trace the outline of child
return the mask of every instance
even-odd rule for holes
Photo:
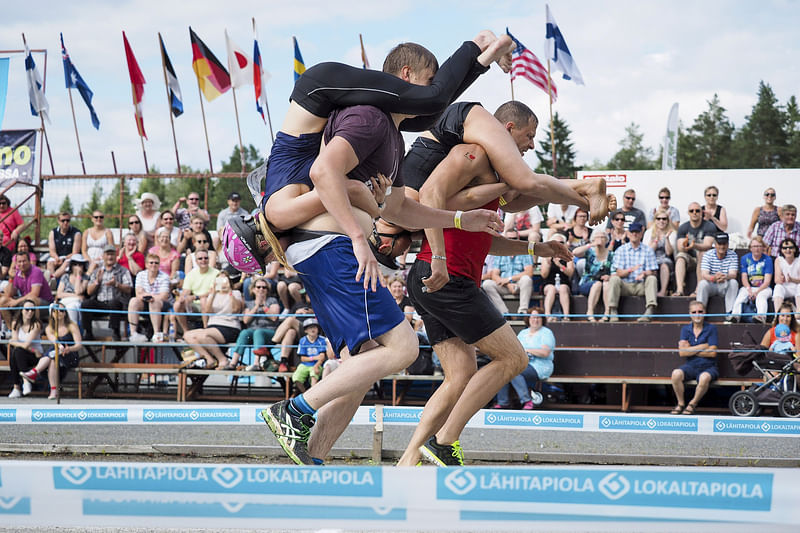
[[[792,353],[794,350],[794,346],[791,340],[791,332],[789,327],[785,324],[780,324],[775,327],[775,333],[776,339],[769,347],[769,351],[783,354],[788,353]]]
[[[301,361],[291,378],[300,392],[306,392],[305,382],[310,378],[311,386],[315,385],[321,377],[322,371],[322,366],[325,360],[329,358],[333,359],[333,350],[330,344],[326,338],[319,335],[319,322],[314,318],[308,318],[303,323],[303,328],[306,335],[299,340],[298,355]]]

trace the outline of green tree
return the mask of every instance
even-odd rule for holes
[[[652,148],[643,146],[643,139],[644,135],[639,131],[639,126],[632,122],[626,129],[626,136],[619,143],[621,148],[611,159],[607,165],[609,169],[622,170],[651,170],[656,168],[653,152]]]
[[[59,206],[57,214],[64,212],[70,214],[74,213],[74,208],[71,200],[69,195],[66,195]]]
[[[718,95],[714,94],[712,99],[708,102],[708,109],[696,117],[691,127],[684,133],[683,128],[679,129],[677,160],[677,169],[700,169],[731,168],[735,166],[735,162],[732,150],[733,146],[734,126],[726,115],[726,109],[720,105]]]
[[[778,168],[786,166],[788,146],[785,128],[785,115],[773,91],[769,85],[761,81],[759,85],[758,99],[744,125],[737,134],[735,140],[735,151],[739,156],[738,164],[739,168]]]
[[[246,172],[239,178],[214,178],[209,187],[208,210],[212,215],[227,207],[227,199],[230,193],[237,192],[243,197],[242,207],[248,211],[253,207],[246,184]],[[241,173],[242,169],[238,146],[234,146],[230,157],[227,162],[222,162],[221,171],[227,173]],[[254,146],[251,144],[244,148],[246,168],[251,170],[261,165],[264,161]]]
[[[574,144],[570,139],[571,131],[566,122],[556,112],[553,118],[553,133],[556,155],[556,175],[566,177],[574,177],[576,171],[580,170],[583,168],[576,165],[575,159],[576,155],[574,148]],[[535,152],[539,162],[536,171],[540,173],[553,174],[550,129],[544,129],[545,138],[539,142],[539,148]]]
[[[82,206],[79,212],[82,215],[88,215],[79,218],[73,219],[73,225],[74,225],[83,232],[88,228],[92,226],[92,221],[91,214],[97,210],[102,211],[103,203],[102,199],[103,195],[103,191],[99,180],[95,181],[95,182],[88,202]]]
[[[800,107],[797,102],[796,98],[793,94],[787,102],[785,110],[785,130],[787,138],[787,165],[792,168],[796,168],[800,167]]]

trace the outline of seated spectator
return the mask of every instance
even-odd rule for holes
[[[800,260],[798,260],[798,247],[795,241],[789,237],[780,242],[779,249],[780,254],[774,262],[775,280],[775,287],[773,295],[773,306],[776,310],[781,307],[784,299],[794,297],[796,309],[800,304]]]
[[[68,261],[72,256],[81,252],[82,240],[81,232],[75,226],[71,225],[71,213],[63,212],[58,215],[58,224],[50,233],[48,237],[48,244],[49,256],[46,267],[51,275],[51,279],[58,279],[66,272],[68,265]]]
[[[100,211],[94,211],[92,214],[92,226],[83,233],[82,242],[82,254],[90,263],[87,273],[91,274],[102,262],[103,251],[107,244],[115,245],[112,231],[104,226],[104,214]]]
[[[548,379],[553,371],[555,339],[552,331],[546,327],[547,317],[543,315],[543,310],[537,306],[530,310],[530,315],[526,319],[528,328],[521,330],[517,336],[529,359],[529,364],[522,373],[515,377],[507,384],[503,386],[497,394],[497,402],[492,408],[497,409],[506,409],[510,407],[510,388],[513,387],[517,394],[523,410],[532,410],[535,405],[540,405],[543,399],[540,392],[533,390],[538,382]]]
[[[103,255],[103,265],[94,271],[90,277],[86,290],[86,298],[83,303],[81,312],[82,322],[88,340],[94,340],[93,321],[99,318],[109,316],[108,324],[112,332],[112,337],[116,340],[126,337],[124,330],[120,335],[120,328],[123,318],[122,312],[125,308],[125,304],[133,291],[133,278],[129,270],[117,263],[115,247],[109,244],[105,249]],[[135,327],[130,332],[135,333]]]
[[[207,369],[231,370],[235,368],[230,362],[220,346],[233,343],[237,340],[241,327],[239,316],[244,306],[244,301],[240,292],[232,290],[230,279],[226,272],[219,272],[203,304],[202,310],[204,327],[200,329],[192,329],[184,333],[184,340],[197,354],[205,360]]]
[[[135,214],[128,217],[128,227],[131,233],[135,234],[137,241],[137,249],[141,254],[146,254],[149,247],[148,237],[143,228],[142,222],[138,215]]]
[[[12,336],[9,343],[12,348],[10,353],[9,366],[13,387],[8,397],[15,398],[29,395],[32,390],[32,383],[21,378],[22,374],[35,367],[42,356],[42,351],[40,339],[41,326],[37,318],[36,305],[32,300],[26,300],[23,304],[19,315],[16,316],[12,325]]]
[[[180,229],[175,226],[175,217],[172,211],[166,210],[160,213],[156,232],[161,228],[166,228],[170,237],[170,242],[173,247],[177,248],[178,245],[183,233]]]
[[[180,230],[184,230],[189,229],[192,217],[197,216],[201,218],[204,222],[204,229],[210,218],[209,213],[204,209],[200,207],[200,197],[199,193],[192,191],[185,197],[180,197],[173,206],[172,211],[175,215],[176,223]],[[185,208],[180,207],[182,203],[186,204]]]
[[[38,258],[36,254],[31,249],[30,241],[26,237],[18,241],[15,245],[15,249],[19,252],[25,252],[28,256],[31,264],[38,267]],[[16,253],[13,253],[11,263],[10,270],[17,271],[19,270],[17,266],[16,259]]]
[[[610,220],[611,224],[610,229],[607,234],[608,246],[612,251],[616,251],[619,247],[628,242],[628,237],[625,228],[625,218],[624,214],[615,212],[610,215]]]
[[[737,322],[741,319],[742,307],[745,302],[750,302],[755,304],[757,314],[752,319],[765,324],[769,298],[772,294],[771,285],[774,271],[772,258],[765,253],[765,246],[762,238],[756,234],[750,241],[749,247],[750,252],[742,257],[740,261],[741,282],[742,286],[736,297],[730,322]]]
[[[0,230],[2,233],[2,241],[1,245],[6,247],[12,252],[16,251],[15,247],[23,228],[24,221],[17,208],[12,208],[9,198],[4,194],[0,194],[0,221]]]
[[[307,302],[299,302],[287,313],[285,309],[283,316],[279,318],[279,323],[275,333],[271,340],[273,344],[280,344],[280,359],[278,372],[287,372],[290,368],[290,361],[297,340],[300,335],[300,329],[302,322],[305,318],[313,317],[313,311]],[[256,356],[267,356],[272,350],[268,347],[263,347],[253,351]]]
[[[402,277],[398,276],[394,276],[388,280],[387,287],[398,305],[414,328],[414,322],[413,317],[415,310],[414,306],[410,299],[406,293],[406,284]]]
[[[177,249],[180,253],[187,253],[196,251],[194,236],[203,236],[208,241],[209,249],[213,250],[215,247],[210,233],[205,227],[205,223],[203,218],[197,215],[192,217],[192,219],[188,228],[183,230],[180,242]],[[213,266],[217,265],[215,260],[212,265]]]
[[[778,341],[778,336],[776,330],[778,326],[783,325],[787,326],[790,332],[790,336],[789,340],[794,347],[797,347],[798,335],[800,331],[800,326],[795,317],[795,307],[789,302],[783,302],[776,310],[775,316],[770,328],[763,335],[760,345],[771,350],[773,345]]]
[[[541,231],[541,223],[543,219],[542,213],[538,206],[534,206],[528,210],[516,213],[506,213],[504,219],[504,230],[503,235],[508,238],[515,239],[526,240],[530,242],[541,242],[542,238]]]
[[[615,251],[613,259],[612,274],[609,280],[609,314],[611,322],[618,322],[618,310],[620,296],[639,296],[644,295],[646,307],[644,312],[636,321],[641,322],[649,322],[656,309],[657,303],[657,280],[654,274],[658,268],[654,251],[642,243],[642,235],[643,227],[639,222],[635,222],[630,225],[628,232],[629,242]]]
[[[320,330],[318,321],[314,318],[308,318],[303,321],[303,330],[305,334],[299,341],[298,354],[300,362],[292,376],[292,380],[299,391],[303,394],[307,389],[304,383],[309,380],[312,387],[322,378],[322,366],[329,356],[333,359],[333,350],[327,338],[319,335]]]
[[[45,330],[47,339],[52,343],[58,345],[59,356],[62,360],[71,353],[78,353],[82,346],[82,338],[78,325],[70,319],[63,306],[57,305],[51,308],[49,323]],[[35,367],[28,371],[21,373],[22,378],[32,384],[37,380],[38,376],[48,369],[48,379],[50,386],[50,393],[47,400],[58,400],[58,389],[59,369],[52,363],[55,359],[55,347],[44,356],[40,358]]]
[[[750,239],[757,224],[757,235],[763,238],[769,226],[780,220],[781,210],[775,205],[776,197],[775,189],[770,187],[764,191],[764,205],[755,208],[752,214],[750,223],[748,227],[747,235]]]
[[[211,248],[211,239],[203,232],[193,234],[191,239],[193,244],[190,251],[187,250],[184,267],[184,272],[187,274],[198,266],[196,259],[196,253],[200,251],[205,251],[209,256],[208,266],[215,266],[217,263],[217,252]]]
[[[547,224],[548,230],[546,238],[549,240],[556,232],[565,233],[572,223],[574,219],[575,212],[577,211],[577,206],[551,203],[548,207],[547,216]]]
[[[719,193],[717,187],[712,185],[708,187],[704,190],[705,204],[703,211],[703,219],[710,222],[717,228],[717,232],[726,232],[728,225],[727,213],[725,208],[717,204],[717,200]]]
[[[306,302],[304,295],[305,293],[302,282],[296,272],[290,269],[284,268],[284,273],[279,275],[279,280],[276,286],[276,292],[284,310],[289,309],[294,301],[294,305]]]
[[[716,227],[710,222],[702,219],[702,207],[696,202],[691,202],[688,207],[689,220],[678,227],[677,234],[675,264],[676,290],[672,295],[677,296],[684,296],[686,288],[686,274],[688,269],[695,269],[698,281],[701,280],[700,267],[704,253],[714,245],[714,236],[717,232]]]
[[[567,245],[571,251],[590,242],[590,234],[591,230],[586,226],[588,219],[588,212],[580,208],[576,210],[571,227],[566,231],[567,239]]]
[[[240,194],[236,192],[233,192],[229,194],[227,201],[228,208],[223,210],[218,214],[216,227],[218,234],[221,234],[223,228],[224,228],[227,221],[231,216],[248,216],[249,214],[247,211],[241,208],[241,198]]]
[[[667,187],[663,187],[658,194],[659,203],[657,207],[653,208],[648,215],[647,220],[647,229],[651,228],[656,223],[656,215],[657,211],[663,211],[667,214],[669,226],[674,230],[677,229],[680,224],[680,214],[678,209],[670,205],[671,193]],[[645,237],[645,243],[647,240]]]
[[[168,228],[159,228],[156,232],[156,245],[150,248],[148,253],[158,255],[160,262],[160,270],[168,276],[170,280],[176,279],[179,265],[180,255],[170,241],[170,236]]]
[[[551,315],[556,296],[558,296],[563,315],[563,321],[570,321],[570,281],[575,272],[575,266],[573,261],[565,262],[559,258],[541,257],[540,271],[542,279],[544,300],[544,311],[551,322],[557,322],[558,318]],[[553,235],[552,240],[565,244],[566,240],[563,234],[558,233]]]
[[[256,277],[250,287],[253,297],[252,303],[244,309],[242,319],[243,327],[236,340],[236,345],[233,350],[232,355],[231,365],[236,366],[247,348],[253,348],[265,346],[270,343],[277,327],[277,317],[280,312],[280,306],[276,298],[268,296],[269,285],[260,277]],[[259,356],[254,356],[252,364],[246,369],[250,371],[262,369],[262,363]],[[277,370],[278,364],[270,357],[263,369],[270,372]]]
[[[86,294],[89,277],[85,274],[89,264],[80,253],[70,258],[69,271],[61,276],[58,282],[56,294],[56,300],[67,309],[67,312],[73,322],[79,323],[79,311]]]
[[[673,389],[677,399],[677,405],[672,409],[671,414],[680,414],[689,415],[693,414],[699,402],[706,393],[712,381],[718,379],[719,375],[716,360],[718,341],[717,328],[712,324],[705,322],[705,305],[698,301],[692,301],[689,305],[691,323],[682,327],[678,347],[679,357],[686,358],[684,363],[678,368],[673,370],[671,377]],[[685,405],[684,388],[684,381],[697,380],[697,385],[694,396],[689,403]]]
[[[727,233],[718,233],[715,238],[715,250],[704,254],[701,266],[701,277],[697,287],[697,299],[707,308],[709,296],[720,296],[725,298],[725,312],[731,314],[739,287],[736,280],[738,271],[738,257],[736,253],[729,249],[728,244],[729,238]]]
[[[141,222],[141,227],[144,232],[147,239],[147,250],[155,244],[155,233],[160,213],[161,202],[158,196],[154,193],[146,192],[141,195],[140,198],[133,200],[136,207],[136,215]]]
[[[166,331],[162,331],[162,326],[166,327],[169,323],[164,318],[164,313],[170,311],[173,299],[171,294],[169,277],[160,268],[160,260],[157,254],[149,253],[146,257],[146,269],[138,273],[135,279],[135,295],[128,304],[128,322],[131,333],[130,340],[135,343],[146,342],[148,338],[138,330],[140,314],[149,314],[154,333],[151,341],[163,343]],[[150,313],[142,312],[146,305]]]
[[[143,253],[139,251],[137,237],[132,233],[127,233],[122,240],[122,245],[117,255],[117,262],[129,271],[132,277],[134,277],[145,268],[145,257]]]
[[[52,302],[53,298],[49,284],[45,280],[42,270],[31,263],[30,258],[27,252],[23,251],[15,255],[17,268],[9,270],[10,281],[6,286],[3,294],[0,298],[0,307],[5,308],[0,310],[4,324],[12,324],[12,314],[9,308],[18,307],[27,299],[34,301],[37,306],[44,306]]]
[[[213,286],[219,271],[209,265],[209,251],[196,251],[194,260],[198,264],[184,277],[182,291],[175,304],[176,319],[183,333],[189,330],[187,313],[200,313],[206,297]]]
[[[0,292],[5,291],[5,286],[8,282],[9,273],[12,262],[14,262],[15,254],[10,251],[7,247],[0,245],[0,281]]]
[[[530,304],[533,286],[533,268],[532,257],[528,254],[513,256],[492,256],[492,263],[493,268],[489,273],[491,278],[483,281],[482,287],[496,308],[503,314],[510,312],[503,301],[502,295],[519,295],[519,305],[517,313],[525,313]]]
[[[655,253],[659,274],[660,289],[656,296],[662,297],[666,296],[668,286],[671,274],[674,269],[673,255],[676,247],[677,237],[675,229],[671,226],[668,213],[664,210],[660,209],[656,212],[654,219],[655,225],[646,231],[644,235],[643,240]]]
[[[637,223],[644,228],[646,225],[646,218],[644,212],[634,206],[636,198],[635,190],[629,189],[623,193],[623,204],[621,208],[613,212],[607,223],[606,227],[611,229],[613,217],[619,214],[623,215],[625,219],[624,224],[624,229],[627,231],[632,223]]]
[[[781,211],[781,220],[770,225],[764,236],[764,240],[769,249],[770,254],[774,259],[779,255],[781,244],[787,238],[793,240],[795,243],[800,242],[800,225],[796,221],[797,210],[795,206],[791,204],[785,204]]]
[[[609,295],[608,286],[613,262],[614,252],[607,247],[607,234],[603,228],[593,230],[591,244],[576,248],[573,252],[576,257],[585,257],[585,265],[584,272],[579,283],[578,293],[587,296],[587,309],[588,321],[593,322],[597,321],[594,312],[602,292],[604,305],[604,314],[599,320],[604,322],[609,319]]]

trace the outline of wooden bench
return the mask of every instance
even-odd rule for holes
[[[177,364],[154,364],[132,363],[104,363],[86,362],[79,365],[76,369],[78,380],[78,398],[83,399],[83,378],[85,374],[100,376],[106,376],[122,374],[144,374],[175,375],[179,384],[180,380],[181,365]],[[133,394],[138,397],[157,396],[163,396],[163,394],[147,393],[142,393],[138,391],[138,382],[137,385],[137,391]],[[176,400],[181,402],[181,390],[179,386],[177,391]],[[93,396],[94,388],[90,386],[88,397]],[[112,389],[116,394],[117,390],[115,385]]]
[[[431,385],[431,392],[432,394],[437,384],[444,380],[444,375],[419,375],[397,374],[392,374],[382,379],[387,380],[391,380],[392,384],[392,406],[400,405],[404,400],[408,387],[411,383],[416,381],[429,382]],[[400,382],[406,385],[398,396],[397,385]]]
[[[283,399],[287,399],[290,397],[292,385],[291,377],[294,372],[273,372],[238,370],[225,370],[194,368],[185,368],[180,373],[178,383],[178,393],[179,401],[185,401],[198,399],[202,399],[202,389],[205,382],[211,375],[231,376],[234,378],[228,388],[228,393],[229,399],[233,400],[238,388],[238,378],[247,376],[252,377],[264,377],[272,379],[284,379],[284,392]],[[193,377],[191,386],[188,385],[188,378]],[[266,396],[264,398],[274,399],[274,397]],[[226,399],[224,398],[215,398],[216,399]]]

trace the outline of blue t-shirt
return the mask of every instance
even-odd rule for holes
[[[549,355],[545,358],[529,356],[529,363],[536,371],[539,378],[543,380],[549,378],[553,371],[553,367],[555,340],[553,333],[548,327],[542,327],[533,334],[528,327],[518,333],[518,339],[525,350],[541,349],[545,348],[549,349]]]
[[[740,272],[747,274],[749,282],[752,287],[760,287],[764,281],[765,274],[774,274],[772,258],[766,254],[762,254],[760,259],[757,261],[753,258],[752,253],[748,253],[741,258],[740,263]]]
[[[326,338],[322,336],[318,336],[316,340],[312,343],[308,338],[308,336],[304,336],[299,340],[298,354],[299,356],[314,357],[318,361],[320,354],[326,353]],[[301,364],[308,366],[314,366],[315,361],[310,362],[302,362]]]
[[[716,326],[708,322],[704,322],[702,330],[698,336],[694,336],[693,324],[687,324],[682,327],[681,331],[680,340],[688,341],[690,346],[695,346],[706,343],[710,346],[718,346],[718,334]],[[686,358],[688,360],[692,360],[697,358],[708,359],[697,355]]]

